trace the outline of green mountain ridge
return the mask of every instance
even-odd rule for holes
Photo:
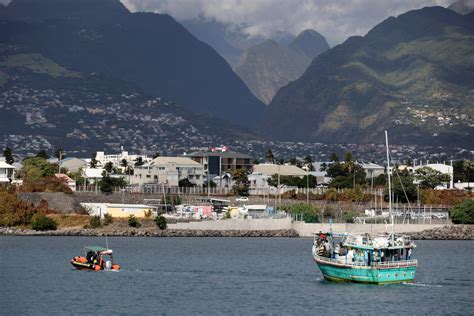
[[[380,142],[383,129],[391,130],[391,137],[395,142],[419,144],[435,142],[441,144],[454,143],[472,146],[471,136],[473,131],[474,73],[474,26],[472,14],[460,15],[450,10],[439,7],[432,7],[408,12],[396,18],[391,17],[375,27],[365,37],[351,37],[342,44],[318,56],[299,79],[280,89],[268,107],[262,130],[270,137],[277,139],[333,142],[337,141],[361,143]]]

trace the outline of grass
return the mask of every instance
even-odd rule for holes
[[[86,215],[82,215],[62,214],[51,214],[47,216],[55,220],[58,224],[58,228],[62,228],[81,227],[81,228],[85,225],[89,224],[90,218],[90,216]]]
[[[81,77],[80,73],[76,72],[70,71],[51,60],[45,57],[40,54],[17,54],[7,56],[0,64],[0,66],[14,68],[25,68],[35,73],[42,74],[46,74],[54,78],[59,77],[68,77],[77,78]]]

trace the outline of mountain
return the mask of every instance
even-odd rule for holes
[[[268,107],[262,127],[265,134],[275,139],[302,140],[318,142],[381,143],[384,129],[390,131],[392,143],[409,144],[462,144],[472,147],[474,108],[474,23],[473,14],[461,15],[442,7],[431,7],[407,12],[395,18],[391,17],[376,26],[365,37],[351,37],[343,43],[316,57],[302,76],[279,90]]]
[[[313,30],[308,29],[300,33],[293,41],[289,46],[295,51],[299,51],[305,55],[312,60],[314,58],[325,51],[330,49],[330,48],[324,36],[317,32]]]
[[[237,65],[244,51],[249,48],[269,39],[273,40],[283,45],[287,45],[294,40],[294,36],[286,31],[276,32],[269,38],[261,36],[248,36],[245,31],[245,26],[220,22],[211,19],[195,18],[196,19],[183,20],[179,21],[182,25],[188,29],[195,37],[214,48],[218,53],[226,59],[231,66]]]
[[[247,127],[253,126],[263,113],[264,105],[256,99],[238,76],[233,71],[226,61],[208,45],[198,40],[170,16],[151,13],[131,13],[117,0],[14,0],[5,8],[2,19],[2,31],[0,37],[0,46],[16,45],[28,53],[37,53],[72,71],[84,73],[97,73],[109,78],[130,82],[142,90],[145,94],[173,101],[194,112],[210,114]]]
[[[448,8],[460,14],[466,14],[470,13],[474,11],[474,0],[460,0],[451,4]]]
[[[229,144],[234,140],[259,139],[254,135],[250,134],[223,120],[203,114],[195,114],[174,103],[155,97],[146,96],[141,89],[134,85],[120,80],[112,80],[101,75],[72,71],[42,55],[28,53],[15,46],[3,47],[0,51],[0,148],[11,147],[16,154],[23,156],[34,154],[41,149],[51,152],[60,147],[66,150],[68,154],[86,157],[96,150],[117,151],[123,146],[133,152],[153,153],[158,151],[162,153],[181,153],[197,145],[208,146],[224,143]]]
[[[311,61],[306,55],[285,46],[279,44],[272,40],[268,40],[260,44],[252,47],[246,50],[239,63],[235,68],[235,71],[239,76],[259,99],[268,104],[272,99],[278,89],[289,82],[298,78],[304,71]]]
[[[329,47],[324,37],[312,30],[306,30],[301,33],[288,45],[284,45],[272,40],[268,40],[247,49],[236,66],[234,70],[256,96],[263,102],[269,104],[278,89],[301,76],[310,63],[312,59],[320,53],[330,48]]]

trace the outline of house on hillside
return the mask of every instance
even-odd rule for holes
[[[229,173],[236,170],[243,169],[251,170],[252,166],[251,156],[236,152],[228,151],[226,147],[222,148],[212,149],[209,151],[199,151],[188,154],[185,156],[197,162],[203,166],[205,177],[209,174],[211,178],[217,176],[219,176],[223,173]]]

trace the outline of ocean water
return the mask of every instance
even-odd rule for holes
[[[74,270],[68,261],[74,256],[83,254],[82,245],[105,245],[105,238],[73,237],[0,237],[0,315],[153,315],[157,314],[178,315],[213,315],[217,314],[236,315],[274,314],[278,315],[389,314],[461,314],[474,314],[474,241],[418,241],[414,256],[420,261],[415,284],[390,285],[386,286],[330,283],[324,280],[311,255],[312,239],[255,238],[108,238],[109,247],[114,249],[116,262],[123,266],[121,272],[98,272]]]

